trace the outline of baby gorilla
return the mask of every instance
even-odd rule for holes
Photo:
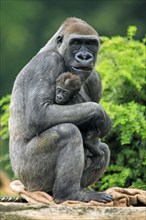
[[[80,93],[82,83],[80,77],[71,73],[72,72],[66,72],[59,75],[59,76],[56,80],[56,93],[55,100],[56,104],[62,105],[63,104],[67,104],[67,105],[85,102],[85,101],[89,101],[91,100],[86,100],[86,98],[82,96],[82,93]],[[84,143],[85,147],[89,150],[89,153],[91,153],[89,157],[90,157],[93,163],[93,167],[92,165],[93,170],[96,170],[100,168],[100,163],[102,160],[104,152],[99,148],[100,143],[100,139],[98,136],[98,132],[94,127],[92,128],[91,128],[85,132],[82,132],[84,137],[83,138]],[[97,160],[99,165],[97,168]]]

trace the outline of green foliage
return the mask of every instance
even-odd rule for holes
[[[106,174],[99,183],[98,187],[105,190],[107,187],[118,186],[125,187],[132,186],[146,188],[146,136],[145,104],[146,102],[145,88],[146,84],[146,72],[145,65],[146,61],[145,52],[146,49],[145,44],[145,40],[141,42],[134,39],[137,28],[133,26],[128,28],[127,37],[118,36],[110,38],[102,37],[102,41],[103,41],[99,55],[97,69],[101,75],[103,87],[103,94],[101,104],[106,110],[112,119],[113,121],[113,128],[104,140],[109,144],[111,151],[111,162]]]
[[[100,73],[102,79],[103,89],[103,94],[101,104],[106,110],[112,119],[113,121],[113,128],[106,137],[104,141],[109,144],[111,151],[111,160],[110,165],[107,170],[106,175],[102,177],[102,179],[95,184],[95,187],[103,190],[109,187],[116,186],[127,187],[131,186],[132,187],[142,188],[146,189],[146,146],[145,148],[146,135],[145,107],[146,97],[144,88],[146,83],[145,58],[145,46],[146,38],[141,42],[134,39],[136,31],[136,27],[129,27],[128,32],[126,37],[115,36],[111,38],[102,37],[102,41],[103,41],[99,55],[97,69]],[[3,139],[8,139],[8,128],[9,106],[10,96],[7,96],[1,99],[0,104],[2,116],[1,119],[1,129],[0,133]]]
[[[145,107],[133,101],[127,103],[121,104],[117,104],[103,101],[101,102],[105,109],[109,112],[110,116],[113,120],[113,131],[114,131],[118,134],[120,134],[119,138],[122,145],[127,144],[131,144],[133,136],[138,137],[139,137],[143,140],[146,139],[146,123],[144,117],[144,113]]]
[[[127,34],[127,36],[131,41],[135,35],[137,31],[137,27],[133,26],[130,26],[128,29]]]
[[[108,187],[113,187],[119,185],[122,187],[126,186],[125,185],[125,182],[128,177],[129,177],[130,173],[130,169],[119,165],[120,166],[115,165],[111,165],[108,169],[108,173],[110,174],[104,176],[102,179],[102,182],[105,184],[102,184],[100,188],[103,189],[110,188]]]
[[[9,109],[10,97],[12,96],[8,95],[4,97],[0,100],[0,109],[1,115],[0,120],[1,118],[0,131],[0,137],[2,145],[1,147],[0,145],[0,165],[1,169],[5,170],[8,174],[12,176],[13,175],[11,167],[10,162],[8,151],[8,140],[9,136],[8,129]]]
[[[9,113],[9,109],[10,97],[12,96],[8,95],[4,97],[0,100],[0,104],[1,114],[2,112],[1,117],[1,126],[0,135],[3,140],[8,139],[8,125]]]

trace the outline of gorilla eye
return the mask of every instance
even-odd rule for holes
[[[72,43],[75,45],[80,45],[80,42],[76,40]]]
[[[61,89],[59,88],[57,88],[57,93],[60,93],[61,91]]]
[[[67,91],[63,91],[63,94],[66,95],[69,93]]]
[[[92,45],[98,46],[98,41],[88,41],[90,42],[87,44]]]

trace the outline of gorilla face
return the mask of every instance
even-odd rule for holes
[[[69,70],[70,71],[75,74],[79,75],[82,79],[86,79],[91,73],[94,67],[96,60],[98,50],[99,46],[99,40],[97,36],[95,35],[84,35],[86,36],[81,35],[71,34],[68,38],[67,45],[65,49],[61,55],[64,57],[65,63]],[[65,45],[66,44],[62,44],[63,48]]]
[[[70,91],[59,86],[57,86],[56,91],[56,96],[55,101],[56,103],[61,105],[66,103],[68,100],[69,102],[69,100],[71,96],[71,92]]]

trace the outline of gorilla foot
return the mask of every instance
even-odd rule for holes
[[[58,204],[68,200],[80,201],[84,202],[88,202],[92,200],[95,201],[102,203],[107,203],[112,201],[112,195],[105,193],[97,192],[93,192],[85,190],[81,190],[78,192],[74,192],[74,195],[72,192],[71,195],[65,196],[61,196],[59,199],[59,197],[54,199],[55,203],[57,203]]]

